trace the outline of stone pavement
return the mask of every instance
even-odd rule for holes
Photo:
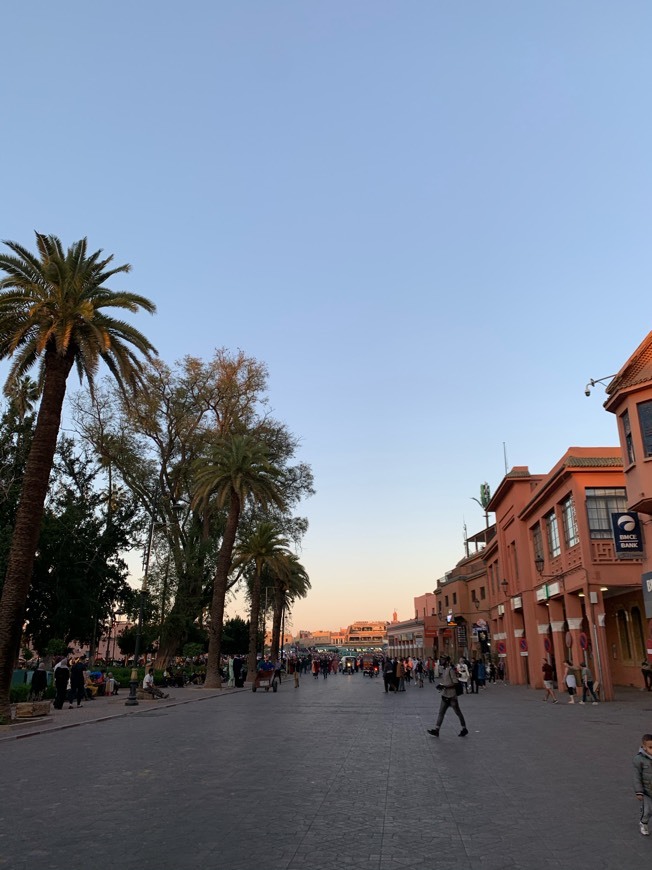
[[[287,679],[278,692],[180,690],[171,701],[142,703],[135,714],[115,707],[116,716],[73,728],[56,727],[28,737],[0,740],[0,774],[4,791],[0,810],[0,870],[115,870],[191,870],[553,870],[627,870],[652,866],[652,839],[638,834],[638,802],[633,798],[631,763],[643,731],[652,731],[652,694],[622,690],[618,702],[596,706],[541,703],[542,692],[494,684],[479,695],[460,698],[471,734],[459,739],[457,719],[449,712],[438,739],[428,735],[440,698],[433,686],[386,695],[380,679],[338,675],[316,681],[306,676],[297,691]]]

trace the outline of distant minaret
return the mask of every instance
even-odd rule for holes
[[[394,610],[392,617],[392,621],[393,623],[397,623],[398,622],[398,618],[396,610]]]

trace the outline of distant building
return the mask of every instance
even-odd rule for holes
[[[344,645],[351,648],[358,649],[373,647],[381,647],[385,645],[387,641],[387,621],[358,621],[347,627]]]

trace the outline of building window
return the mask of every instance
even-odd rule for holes
[[[486,591],[484,586],[480,587],[480,596],[481,600],[485,600],[486,596]]]
[[[453,605],[456,605],[457,603],[457,594],[455,593],[453,593],[452,597],[453,601]]]
[[[448,596],[445,596],[445,607],[447,607],[448,609],[449,604],[449,600]]]
[[[554,558],[560,555],[561,551],[558,523],[555,512],[554,510],[545,517],[547,533],[548,545],[549,557]]]
[[[621,417],[621,422],[623,431],[624,441],[627,453],[628,464],[633,464],[635,461],[635,455],[632,437],[630,420],[628,411],[625,411]]]
[[[644,452],[644,456],[648,457],[652,456],[652,401],[647,401],[637,405],[638,413]]]
[[[535,560],[540,558],[542,559],[544,555],[543,550],[542,536],[540,524],[537,522],[532,531],[532,540]]]
[[[585,492],[587,516],[591,539],[611,539],[613,535],[611,520],[611,513],[623,513],[627,511],[626,492],[625,488],[587,488]]]
[[[568,548],[572,547],[579,543],[579,536],[574,502],[571,495],[561,504],[565,543]]]

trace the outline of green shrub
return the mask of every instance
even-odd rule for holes
[[[10,690],[10,704],[26,702],[31,688],[26,684],[21,684],[23,685],[12,686]],[[43,699],[54,699],[56,695],[56,690],[54,686],[49,686],[43,694]]]
[[[27,697],[29,693],[29,689],[30,687],[25,684],[21,684],[23,685],[12,686],[10,690],[10,703],[21,703],[27,701]]]

